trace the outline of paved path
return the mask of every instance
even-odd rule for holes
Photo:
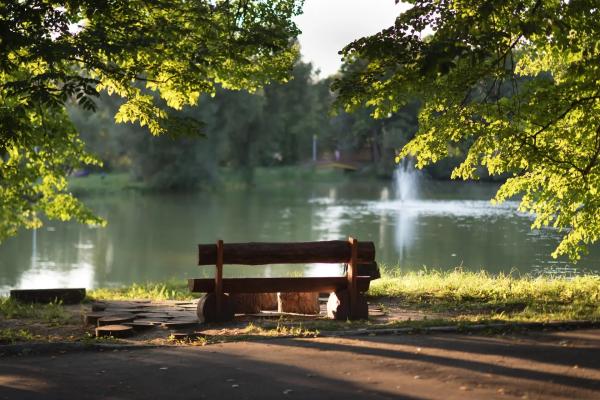
[[[241,342],[198,347],[161,348],[148,350],[75,352],[53,355],[14,356],[0,358],[0,399],[304,399],[545,399],[600,399],[600,330],[529,333],[511,336],[494,336],[443,334],[349,338],[295,339],[280,339],[261,342]]]

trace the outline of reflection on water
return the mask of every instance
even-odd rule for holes
[[[534,219],[530,215],[522,213],[517,210],[518,203],[513,201],[508,201],[499,205],[492,205],[489,200],[396,200],[384,202],[370,202],[366,203],[367,207],[371,208],[373,212],[394,212],[424,216],[444,216],[456,218],[472,217],[474,218],[511,217],[511,216]]]
[[[0,292],[5,292],[14,287],[25,287],[34,289],[39,288],[72,287],[93,287],[95,269],[93,263],[93,254],[94,244],[88,241],[84,242],[78,242],[74,244],[76,251],[75,257],[64,265],[60,258],[54,259],[54,254],[48,256],[43,249],[38,249],[38,230],[35,229],[25,234],[31,234],[31,250],[29,262],[17,277],[16,283],[9,285],[4,284],[0,286]],[[56,230],[53,226],[46,230],[53,233]]]
[[[578,274],[582,268],[597,271],[600,252],[596,246],[575,268],[564,259],[554,260],[549,256],[560,238],[553,229],[530,231],[531,216],[518,212],[514,201],[493,207],[488,200],[496,187],[491,185],[430,182],[420,181],[419,199],[405,193],[397,199],[397,187],[380,182],[354,181],[349,183],[301,185],[281,187],[258,187],[250,190],[188,195],[149,195],[129,193],[84,199],[88,204],[109,221],[108,228],[93,229],[73,223],[52,223],[36,231],[26,231],[0,245],[0,291],[18,287],[94,287],[173,278],[182,280],[189,277],[212,276],[213,268],[196,266],[196,244],[211,243],[220,237],[227,242],[263,241],[301,241],[343,239],[350,235],[376,243],[377,262],[406,269],[417,269],[422,267],[486,269],[492,273],[517,269],[520,273]],[[326,275],[342,273],[339,265],[274,265],[265,267],[229,266],[225,268],[225,276],[271,276]]]
[[[395,222],[395,246],[398,254],[397,265],[403,265],[406,261],[406,256],[411,248],[416,236],[417,225],[415,223],[416,215],[411,208],[411,203],[418,203],[420,182],[420,172],[415,169],[412,160],[405,158],[397,167],[394,173],[394,183],[396,196],[396,200],[391,202],[382,200],[376,204],[383,204],[392,205],[392,210],[396,213]]]

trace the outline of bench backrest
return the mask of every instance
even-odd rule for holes
[[[223,243],[223,264],[261,265],[270,264],[321,263],[349,263],[352,256],[352,247],[349,241],[336,241],[277,243],[255,242],[245,243]],[[217,258],[218,248],[216,244],[199,244],[198,249],[198,265],[214,265],[218,262]],[[357,242],[357,263],[373,263],[375,259],[375,248],[373,242]]]

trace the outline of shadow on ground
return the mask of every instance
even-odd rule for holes
[[[273,398],[324,399],[508,399],[600,399],[600,329],[564,332],[543,332],[505,336],[459,335],[454,334],[416,335],[356,338],[280,339],[263,342],[241,342],[220,344],[204,347],[176,347],[128,351],[78,352],[39,356],[3,357],[0,361],[0,399],[58,399],[73,398],[104,399],[163,399],[167,398],[212,399],[269,399]]]

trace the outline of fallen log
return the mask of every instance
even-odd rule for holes
[[[59,302],[63,304],[78,304],[86,297],[86,288],[55,288],[53,289],[15,289],[10,291],[10,298],[21,302],[30,303],[44,303]]]

